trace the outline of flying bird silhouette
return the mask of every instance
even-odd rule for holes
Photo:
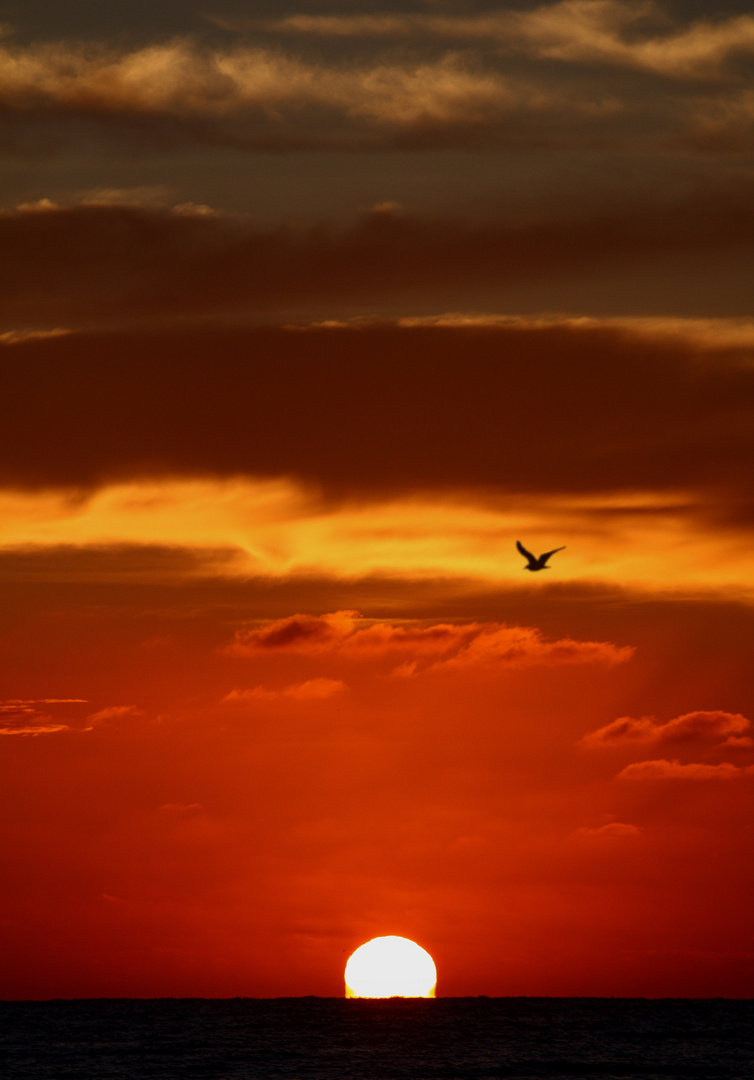
[[[537,558],[524,547],[520,541],[516,541],[516,546],[518,550],[527,560],[529,564],[523,569],[531,571],[537,571],[551,568],[546,565],[548,559],[554,554],[559,551],[564,550],[565,545],[542,554]]]

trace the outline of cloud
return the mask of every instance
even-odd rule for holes
[[[651,35],[653,22],[665,30],[668,19],[654,3],[638,2],[624,3],[617,0],[565,0],[564,3],[541,7],[533,12],[520,14],[518,21],[519,38],[540,57],[569,62],[592,62],[631,67],[667,76],[683,78],[713,75],[731,56],[754,52],[754,18],[746,15],[713,22],[702,20],[663,33]]]
[[[182,39],[125,52],[93,43],[76,47],[63,42],[20,46],[0,45],[0,109],[17,118],[51,115],[84,117],[115,124],[133,121],[157,123],[181,140],[253,146],[339,142],[322,122],[329,116],[350,125],[393,129],[497,124],[509,114],[548,111],[555,115],[590,116],[604,108],[564,89],[558,94],[532,82],[483,68],[454,53],[411,63],[375,59],[362,65],[309,60],[258,47],[220,50]],[[308,126],[298,123],[301,111],[308,113]]]
[[[641,201],[609,212],[527,221],[490,220],[475,223],[379,210],[361,215],[346,226],[263,227],[247,219],[152,206],[86,203],[71,207],[33,208],[0,214],[0,243],[7,256],[1,277],[0,319],[12,326],[87,326],[123,321],[149,323],[233,314],[239,317],[327,308],[332,317],[343,305],[399,303],[403,308],[433,289],[440,297],[449,292],[472,301],[492,288],[531,288],[538,282],[557,282],[574,275],[637,273],[659,260],[706,261],[714,257],[745,258],[754,237],[752,183],[743,179],[716,192],[699,193],[669,205]],[[39,265],[46,267],[43,284],[39,275]]]
[[[692,109],[687,140],[690,146],[695,147],[706,153],[737,154],[748,150],[751,146],[754,133],[754,91],[736,89],[730,92],[700,98]]]
[[[664,11],[648,0],[565,0],[526,11],[500,11],[468,16],[406,14],[354,15],[289,15],[277,20],[246,21],[245,26],[268,29],[282,34],[376,38],[434,37],[460,43],[495,44],[502,52],[521,52],[540,60],[628,67],[678,78],[701,77],[715,75],[730,57],[754,52],[754,17],[747,15],[711,20],[697,20],[682,26],[673,26]],[[242,29],[244,21],[225,20],[225,25]]]
[[[733,56],[754,52],[754,18],[747,15],[712,22],[700,19],[684,27],[667,30],[668,19],[657,5],[645,2],[622,3],[617,0],[565,0],[564,3],[541,7],[530,13],[521,13],[514,24],[522,45],[527,46],[539,57],[568,62],[601,63],[634,68],[670,77],[683,78],[703,77],[717,74],[724,63]],[[661,32],[652,34],[653,24],[659,24]]]
[[[542,314],[538,316],[467,312],[446,312],[438,315],[400,317],[395,320],[396,325],[407,327],[506,328],[539,328],[568,327],[582,331],[613,328],[630,336],[653,342],[676,342],[694,351],[754,349],[754,320],[747,317],[705,318],[663,316],[609,316],[600,318],[584,315],[574,316]],[[318,324],[343,327],[352,326],[379,325],[383,320],[358,317],[351,320]]]
[[[3,352],[4,419],[0,429],[0,556],[4,575],[15,581],[181,581],[252,576],[277,580],[311,575],[351,582],[377,574],[403,580],[494,581],[549,592],[563,583],[681,594],[717,590],[746,603],[754,573],[750,529],[754,440],[754,374],[745,326],[724,324],[717,338],[694,321],[635,329],[632,323],[522,318],[495,325],[368,325],[285,329],[212,327],[71,336],[21,344]],[[549,572],[527,575],[514,548],[516,538],[542,551],[568,544]],[[328,609],[320,597],[309,607],[293,600],[282,611]],[[332,606],[367,605],[345,597]]]
[[[170,192],[168,185],[139,185],[134,187],[106,188],[95,188],[88,191],[81,201],[85,205],[106,205],[159,206],[164,204]],[[51,203],[48,208],[53,208]],[[27,208],[33,208],[27,204]],[[206,208],[196,208],[200,210]]]
[[[80,717],[70,718],[71,710],[60,709],[61,706],[87,704],[87,699],[61,698],[43,698],[39,699],[10,699],[0,703],[0,734],[33,736],[64,731],[91,731],[95,724],[127,716],[139,716],[144,714],[136,706],[109,706],[87,716],[85,720]],[[37,709],[37,705],[49,705],[57,707],[51,711]],[[53,713],[62,711],[66,715],[60,718]],[[62,718],[73,722],[62,723]]]
[[[388,661],[398,666],[391,673],[398,677],[410,678],[426,670],[459,670],[485,667],[492,670],[505,666],[539,665],[552,666],[577,663],[622,663],[629,659],[633,650],[602,642],[581,642],[572,640],[546,641],[537,630],[494,623],[448,624],[423,625],[407,621],[399,624],[360,619],[357,613],[348,610],[318,617],[298,615],[279,620],[262,629],[237,631],[234,642],[225,650],[232,655],[251,657],[272,649],[311,656],[333,655],[344,659],[366,662]]]
[[[14,345],[23,342],[28,342],[34,340],[41,340],[68,335],[72,331],[62,328],[54,328],[50,330],[13,330],[0,333],[0,345]]]
[[[87,719],[93,723],[97,723],[129,717],[144,716],[143,711],[136,706],[132,705],[123,705],[119,706],[109,706],[97,711],[89,716]]]
[[[616,664],[626,662],[633,653],[632,647],[619,647],[605,642],[586,642],[564,639],[551,642],[544,640],[538,631],[527,628],[498,626],[494,625],[479,627],[476,635],[449,657],[438,661],[430,666],[434,669],[461,669],[471,667],[485,666],[494,670],[499,665],[536,665],[553,666],[588,663]]]
[[[83,703],[87,703],[87,699],[61,698],[42,698],[40,699],[10,699],[0,703],[0,708],[7,706],[21,705],[24,706],[36,704],[60,704]]]
[[[726,762],[715,765],[696,763],[683,764],[676,760],[657,759],[630,764],[617,775],[617,779],[635,781],[674,780],[731,780],[754,774],[754,766],[740,767]]]
[[[54,717],[47,712],[43,712],[33,707],[35,704],[52,703],[48,700],[40,699],[36,701],[28,701],[13,700],[0,703],[0,735],[36,736],[70,730],[70,725],[55,722]]]
[[[635,838],[641,836],[641,829],[632,824],[617,822],[612,822],[598,827],[581,827],[572,833],[570,839],[593,841]]]
[[[306,615],[296,615],[276,621],[259,630],[237,632],[234,645],[229,650],[238,654],[246,654],[258,650],[264,651],[268,650],[309,651],[313,648],[328,647],[352,634],[359,615],[356,611],[342,611],[317,617]]]
[[[36,718],[35,723],[25,727],[19,724],[15,724],[7,726],[0,726],[0,735],[35,736],[71,730],[69,725],[53,724],[46,724],[42,722],[40,718]]]
[[[125,542],[80,543],[81,536],[60,544],[48,543],[40,535],[16,545],[7,543],[8,536],[0,527],[0,536],[4,542],[0,553],[6,578],[20,582],[43,578],[72,581],[110,581],[121,580],[133,582],[184,581],[192,577],[197,579],[222,573],[243,558],[242,552],[229,547],[220,550],[177,543],[171,546],[162,546],[158,543],[133,543],[133,530]],[[63,495],[59,507],[60,517],[54,511],[52,517],[66,518],[71,522],[69,496]],[[5,502],[5,509],[10,507],[0,491],[0,503]],[[138,509],[144,514],[150,508],[143,504]],[[157,505],[153,503],[151,509],[156,511]]]
[[[210,581],[256,579],[271,582],[321,580],[346,584],[368,579],[391,580],[423,588],[437,581],[472,592],[483,582],[547,596],[560,589],[650,590],[654,595],[726,595],[743,604],[754,595],[747,588],[754,566],[745,523],[723,516],[736,511],[736,503],[706,504],[704,490],[696,495],[649,492],[495,492],[471,472],[462,491],[438,488],[449,476],[425,480],[426,493],[379,491],[391,478],[376,474],[374,491],[368,492],[369,470],[362,469],[360,498],[325,474],[331,490],[326,495],[291,479],[155,478],[99,486],[87,492],[0,489],[0,570],[8,582],[55,582],[201,585]],[[323,618],[302,614],[276,625],[247,631],[250,643],[260,652],[274,652],[282,646],[311,650],[347,640],[354,627],[354,613],[349,610]],[[514,545],[521,535],[540,551],[568,542],[556,567],[532,581]],[[420,640],[433,649],[454,637],[458,627],[430,632],[389,631],[390,645]],[[468,652],[516,649],[517,642],[488,633],[490,623],[478,623],[485,632]],[[563,453],[555,479],[562,483],[567,456]],[[377,629],[362,637],[382,646]],[[339,450],[343,446],[342,427],[335,441]]]
[[[241,703],[257,700],[269,700],[281,698],[289,698],[300,701],[322,700],[343,694],[348,690],[347,684],[341,680],[322,677],[317,677],[276,690],[260,686],[247,690],[234,690],[228,693],[222,700],[226,703]]]
[[[258,152],[313,149],[380,150],[441,148],[592,149],[611,145],[634,151],[672,147],[679,153],[740,150],[746,93],[730,91],[737,78],[736,61],[754,54],[754,15],[675,21],[650,0],[566,0],[524,11],[504,10],[474,14],[290,15],[271,20],[209,20],[249,33],[248,40],[230,46],[186,36],[131,47],[96,41],[50,41],[0,45],[0,125],[5,151],[32,154],[59,152],[69,141],[92,139],[168,149],[223,146]],[[350,44],[353,37],[360,38],[358,53]],[[739,121],[725,114],[737,109]]]
[[[627,745],[654,745],[693,741],[702,741],[726,745],[751,745],[751,739],[737,739],[751,728],[750,721],[740,714],[718,711],[694,711],[665,722],[650,716],[638,718],[622,717],[587,735],[581,741],[581,745],[590,748],[621,747]]]

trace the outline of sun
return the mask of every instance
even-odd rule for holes
[[[347,962],[345,973],[346,998],[426,997],[434,997],[437,977],[435,965],[429,953],[411,940],[396,936],[385,936],[372,939],[356,949]]]

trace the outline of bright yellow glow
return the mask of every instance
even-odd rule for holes
[[[358,948],[348,960],[345,971],[346,997],[360,998],[421,997],[427,998],[435,996],[436,968],[430,955],[412,940],[396,936],[385,936],[373,939]]]
[[[333,504],[321,502],[314,493],[288,479],[262,480],[236,478],[229,480],[148,480],[106,486],[86,495],[62,491],[22,492],[0,488],[0,549],[138,545],[170,546],[204,553],[195,572],[203,575],[283,577],[314,574],[348,580],[374,575],[463,582],[466,590],[470,580],[538,589],[548,582],[607,585],[684,594],[707,591],[754,602],[754,554],[744,527],[717,523],[684,493],[624,492],[584,496],[501,496],[486,500],[473,492],[439,493]],[[530,575],[515,548],[517,538],[538,552],[564,544],[567,549],[555,556],[547,573]],[[85,573],[117,575],[117,569],[97,570],[96,566]],[[192,575],[190,566],[174,571],[182,576]],[[160,565],[157,571],[163,581],[166,570]]]

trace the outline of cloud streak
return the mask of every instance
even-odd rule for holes
[[[57,722],[49,712],[39,710],[33,706],[40,704],[49,704],[49,700],[40,699],[39,701],[25,701],[13,700],[0,703],[0,735],[15,736],[36,736],[70,730],[70,725]]]
[[[719,73],[721,67],[733,57],[754,52],[754,17],[746,15],[713,21],[697,20],[684,26],[673,26],[659,6],[652,2],[623,2],[619,0],[565,0],[526,11],[500,11],[472,16],[404,14],[358,15],[289,15],[275,21],[224,21],[227,26],[263,28],[285,34],[337,37],[390,38],[413,38],[426,35],[455,42],[493,43],[503,52],[521,52],[536,59],[574,63],[592,63],[633,68],[676,78],[704,77]]]
[[[61,732],[73,732],[92,731],[94,726],[112,720],[132,716],[144,716],[143,711],[134,706],[107,706],[84,717],[78,715],[70,716],[72,710],[61,710],[60,706],[88,704],[86,699],[66,698],[42,698],[29,700],[11,699],[0,703],[0,735],[36,736]],[[40,705],[56,706],[51,710],[38,709]],[[63,711],[64,716],[54,715]]]

